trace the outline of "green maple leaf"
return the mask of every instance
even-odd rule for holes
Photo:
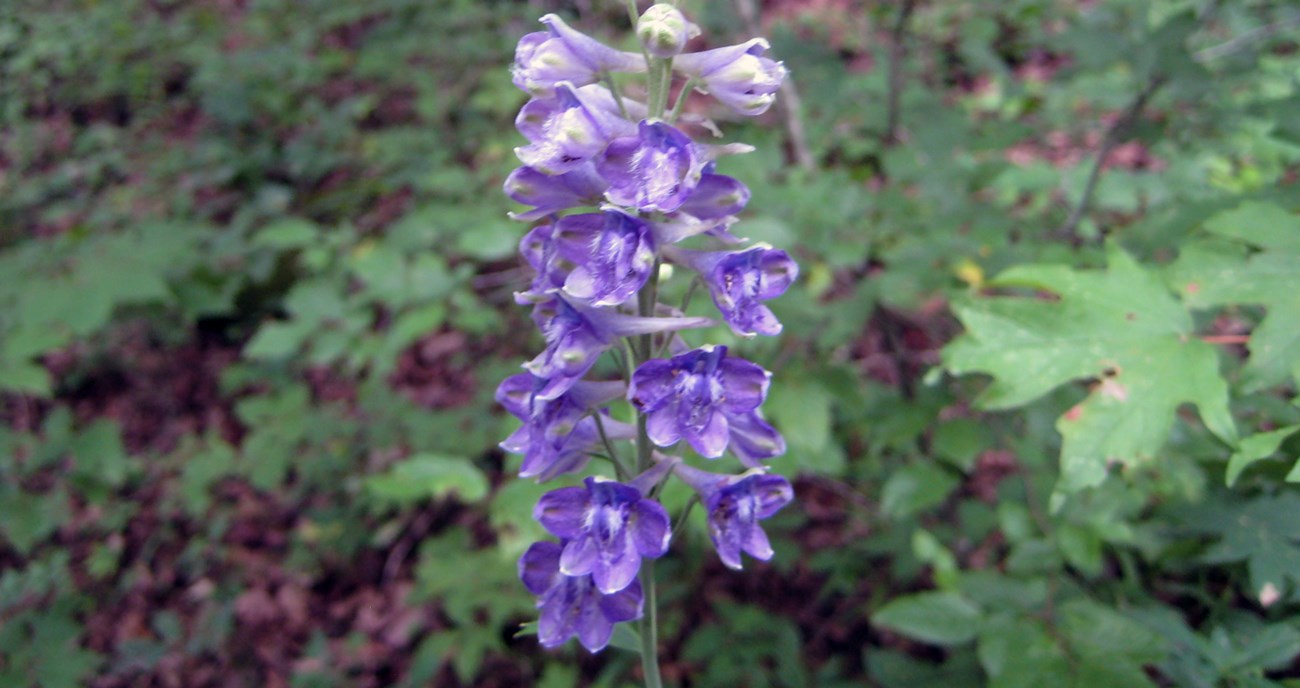
[[[1252,596],[1266,599],[1272,594],[1282,594],[1300,584],[1300,522],[1294,516],[1300,508],[1300,497],[1292,493],[1281,493],[1271,496],[1261,496],[1243,504],[1239,501],[1218,502],[1187,509],[1177,516],[1189,530],[1220,538],[1200,558],[1207,563],[1246,562]]]
[[[1025,405],[1061,385],[1080,379],[1096,380],[1088,397],[1057,420],[1057,428],[1063,436],[1060,489],[1069,492],[1103,482],[1109,462],[1132,465],[1155,456],[1167,439],[1178,407],[1186,402],[1196,405],[1205,424],[1222,440],[1235,445],[1236,433],[1228,407],[1228,387],[1219,373],[1217,350],[1194,336],[1191,315],[1160,280],[1113,244],[1108,251],[1108,271],[1079,270],[1057,265],[1033,265],[1011,268],[989,283],[990,287],[1031,289],[1055,296],[984,296],[953,306],[967,332],[944,349],[943,363],[953,374],[989,373],[994,380],[977,402],[982,408],[1003,409]]]
[[[1205,222],[1206,229],[1218,238],[1187,245],[1169,272],[1170,283],[1183,294],[1185,302],[1192,308],[1200,309],[1235,304],[1257,304],[1266,307],[1266,315],[1252,333],[1248,346],[1250,355],[1242,374],[1243,389],[1249,393],[1282,383],[1300,366],[1300,286],[1300,218],[1271,203],[1250,202],[1215,215]]]

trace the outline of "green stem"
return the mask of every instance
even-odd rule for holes
[[[630,119],[628,114],[620,91],[612,75],[609,71],[602,71],[602,78],[608,88],[618,107],[620,114],[623,119]]]
[[[646,688],[662,688],[658,659],[656,588],[654,573],[654,560],[644,558],[640,575],[644,599],[645,612],[640,624],[642,666]],[[643,472],[653,465],[653,444],[648,436],[645,415],[638,412],[637,423],[637,473]],[[641,317],[653,316],[657,300],[659,273],[657,260],[646,284],[638,294],[638,310]],[[653,335],[640,335],[636,346],[629,347],[637,354],[636,364],[639,365],[650,359],[653,353]]]
[[[648,116],[652,118],[661,118],[666,110],[672,81],[672,58],[654,59],[649,63],[651,94],[651,99],[648,105]]]
[[[654,574],[654,560],[647,559],[642,562],[641,579],[644,596],[645,614],[641,621],[641,652],[644,680],[646,688],[663,688],[657,658],[657,615],[656,592]]]
[[[678,95],[678,97],[668,117],[667,121],[671,124],[675,124],[681,114],[690,93],[695,87],[698,81],[695,77],[691,77],[684,85]]]
[[[681,303],[680,309],[684,315],[685,314],[691,302],[693,296],[699,286],[701,285],[702,281],[700,277],[696,276],[690,283]]]
[[[599,435],[602,441],[604,447],[608,453],[611,461],[615,467],[618,479],[623,481],[629,477],[628,472],[611,441],[604,426],[600,412],[595,412],[592,415],[595,420]]]

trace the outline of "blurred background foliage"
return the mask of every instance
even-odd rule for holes
[[[791,70],[799,99],[750,124],[692,103],[758,152],[725,163],[755,194],[737,231],[796,252],[804,279],[773,307],[787,326],[780,339],[743,342],[710,332],[776,372],[769,412],[792,448],[773,468],[796,480],[798,500],[768,528],[779,556],[734,575],[715,562],[701,523],[692,520],[660,570],[665,678],[680,686],[1300,686],[1300,493],[1296,493],[1300,294],[1300,7],[1266,0],[771,0],[681,1],[714,46],[762,32]],[[1,686],[623,686],[635,681],[634,657],[621,651],[545,653],[514,632],[534,613],[513,562],[539,533],[529,514],[540,488],[510,476],[517,464],[494,447],[512,428],[492,404],[492,389],[539,345],[510,292],[527,283],[501,186],[521,139],[510,124],[523,99],[508,79],[514,44],[548,10],[616,43],[629,35],[622,3],[448,0],[11,0],[0,5],[0,682]]]

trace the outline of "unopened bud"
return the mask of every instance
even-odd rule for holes
[[[689,40],[699,34],[698,27],[687,20],[683,14],[673,6],[661,3],[653,5],[644,12],[638,22],[636,31],[638,38],[649,54],[659,58],[669,58],[680,54]]]

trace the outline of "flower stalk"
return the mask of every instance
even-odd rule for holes
[[[540,497],[533,516],[556,540],[535,543],[518,562],[521,580],[538,598],[540,643],[552,649],[575,637],[592,653],[608,646],[615,624],[638,620],[645,686],[661,688],[654,560],[666,554],[676,529],[658,498],[664,480],[678,480],[694,490],[706,513],[715,548],[726,566],[740,569],[742,553],[763,561],[774,555],[759,524],[794,498],[787,480],[767,472],[765,461],[784,453],[784,440],[760,413],[771,375],[755,364],[728,354],[728,346],[705,344],[691,349],[681,332],[715,324],[716,319],[685,315],[690,296],[700,285],[710,292],[721,320],[740,338],[778,335],[781,323],[763,302],[781,295],[797,277],[797,266],[785,252],[762,245],[736,250],[741,241],[728,231],[751,196],[743,182],[713,171],[718,156],[753,150],[741,144],[705,147],[676,125],[691,91],[703,90],[738,115],[753,116],[767,110],[786,70],[764,54],[768,44],[761,39],[701,52],[682,52],[699,30],[673,5],[659,2],[638,17],[635,1],[626,3],[642,47],[640,53],[617,51],[570,27],[554,14],[541,18],[546,30],[523,36],[516,51],[513,82],[532,96],[515,122],[527,143],[515,150],[523,165],[505,181],[506,194],[530,208],[510,215],[534,224],[519,246],[535,277],[515,298],[530,307],[547,345],[520,373],[502,382],[496,397],[523,425],[500,445],[524,456],[519,475],[544,481],[583,476]],[[660,282],[671,272],[691,281],[680,309],[659,303]],[[645,103],[619,93],[616,73],[646,75]],[[690,460],[718,461],[729,453],[743,470],[737,474],[712,473],[689,465]],[[602,380],[599,363],[607,351],[621,370],[623,380]],[[610,479],[588,469],[590,458],[608,458],[615,474]],[[636,422],[620,423],[610,407],[625,400]],[[677,445],[680,456],[663,457],[655,449]],[[682,84],[671,110],[667,108],[677,79]],[[630,444],[636,461],[622,461]]]

